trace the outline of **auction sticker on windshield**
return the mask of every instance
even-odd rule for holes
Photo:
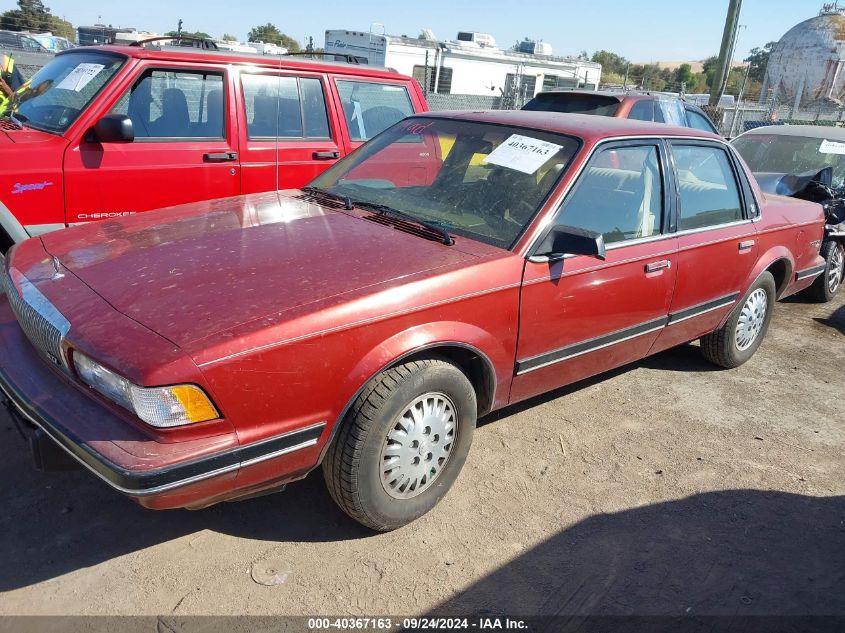
[[[820,153],[833,154],[845,154],[845,142],[830,141],[825,139],[820,145],[819,150]]]
[[[545,141],[517,134],[513,134],[487,156],[486,163],[513,169],[528,174],[533,174],[548,160],[560,150],[562,146]]]
[[[74,69],[55,87],[58,89],[70,90],[79,92],[105,68],[104,64],[90,63],[81,63]]]

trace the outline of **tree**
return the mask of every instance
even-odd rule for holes
[[[617,54],[604,50],[599,50],[591,56],[591,61],[602,64],[602,73],[606,72],[624,76],[629,63],[627,59]]]
[[[690,64],[684,63],[679,66],[674,72],[673,81],[678,84],[683,84],[685,89],[689,89],[695,82],[695,75],[692,71],[692,68]]]
[[[180,35],[185,38],[206,39],[213,39],[211,35],[207,33],[199,31],[197,32],[193,32],[182,30]],[[175,37],[178,35],[177,31],[169,31],[163,35]]]
[[[18,9],[10,10],[0,14],[0,29],[14,31],[50,32],[57,36],[64,37],[72,41],[75,40],[75,31],[73,25],[69,22],[52,14],[49,8],[45,6],[42,0],[18,0]]]
[[[703,68],[703,72],[705,76],[705,81],[708,88],[711,87],[715,78],[716,71],[718,64],[718,56],[713,55],[707,58],[702,62]]]
[[[237,42],[238,40],[239,39],[235,36],[227,33],[224,33],[221,38],[222,41],[227,42]]]
[[[757,47],[751,49],[750,54],[744,61],[749,63],[750,67],[749,72],[749,79],[759,82],[764,80],[770,54],[777,42],[769,42],[761,48]]]
[[[300,44],[293,38],[283,33],[274,25],[268,22],[267,24],[257,26],[250,30],[248,37],[248,42],[260,42],[276,44],[287,48],[289,52],[299,52],[301,49]]]

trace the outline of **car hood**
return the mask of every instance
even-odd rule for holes
[[[173,207],[115,221],[100,221],[41,236],[47,252],[119,311],[180,346],[252,321],[315,302],[397,281],[472,258],[473,254],[366,220],[358,212],[341,212],[317,204],[296,191],[250,195]]]

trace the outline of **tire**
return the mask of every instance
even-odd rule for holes
[[[820,303],[825,303],[832,300],[843,283],[843,275],[845,264],[845,250],[840,242],[834,240],[827,240],[822,244],[821,253],[825,260],[825,271],[816,278],[812,285],[805,289],[804,296],[809,300]]]
[[[367,527],[382,532],[399,528],[427,513],[444,497],[458,476],[470,448],[477,415],[476,395],[468,378],[459,368],[442,358],[433,357],[407,362],[382,372],[371,381],[353,403],[323,461],[322,468],[327,487],[334,501],[352,518]],[[401,484],[408,478],[404,491]],[[395,463],[394,470],[386,467]],[[415,418],[411,408],[420,416]],[[400,428],[406,429],[403,437]]]
[[[757,279],[737,304],[730,316],[722,327],[700,338],[702,352],[705,358],[712,363],[725,368],[735,368],[749,360],[758,349],[769,327],[776,299],[776,286],[772,274],[765,270]]]

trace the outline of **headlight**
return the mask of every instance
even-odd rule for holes
[[[75,351],[72,356],[79,376],[87,385],[109,399],[132,412],[144,421],[154,427],[165,428],[206,421],[218,418],[219,414],[205,393],[198,387],[189,384],[164,387],[141,388],[102,366],[83,354]]]

